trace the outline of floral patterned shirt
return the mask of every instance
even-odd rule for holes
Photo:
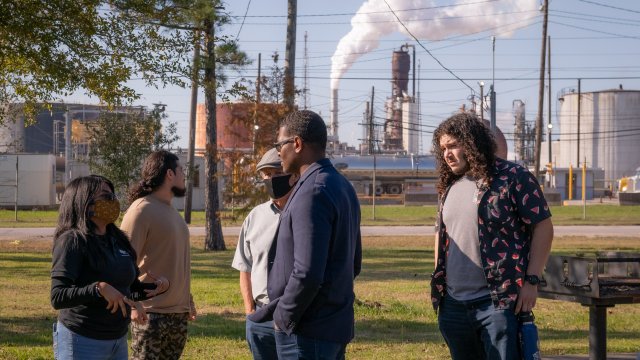
[[[478,196],[478,228],[481,259],[491,296],[496,309],[513,309],[528,266],[532,231],[534,225],[550,217],[551,213],[538,183],[534,176],[524,167],[508,161],[497,159],[494,166],[492,180],[488,188]],[[431,277],[431,295],[433,306],[436,311],[446,290],[446,281],[445,264],[448,254],[449,241],[441,210],[449,190],[448,188],[440,200],[437,229],[439,237],[439,252],[435,270]]]

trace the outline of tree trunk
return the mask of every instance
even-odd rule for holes
[[[205,92],[206,116],[207,116],[206,127],[205,172],[205,250],[226,250],[221,226],[219,202],[217,162],[218,158],[217,149],[216,104],[216,99],[217,87],[215,73],[215,52],[214,19],[205,21],[206,35],[206,46],[207,58],[205,70],[204,88]]]

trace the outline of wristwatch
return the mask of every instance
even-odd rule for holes
[[[525,275],[524,278],[525,281],[532,285],[538,285],[540,282],[540,280],[538,276],[534,275]]]

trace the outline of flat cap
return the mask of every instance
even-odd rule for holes
[[[257,165],[256,170],[260,171],[265,168],[282,168],[282,162],[277,150],[274,147],[265,153]]]

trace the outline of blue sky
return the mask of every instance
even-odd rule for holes
[[[418,36],[420,43],[430,51],[433,57],[406,34],[395,31],[381,37],[378,46],[357,58],[340,82],[339,125],[340,140],[356,146],[362,135],[361,123],[366,101],[370,99],[371,86],[375,86],[375,113],[382,117],[385,99],[390,95],[391,56],[403,43],[416,44],[416,59],[420,64],[419,87],[423,129],[423,151],[428,152],[433,128],[463,104],[470,104],[471,87],[479,94],[479,81],[484,81],[486,94],[491,83],[493,55],[490,37],[497,35],[495,51],[495,85],[497,96],[497,124],[509,138],[513,130],[512,102],[518,98],[526,103],[526,117],[529,122],[535,120],[537,110],[542,24],[542,13],[536,10],[509,14],[510,25],[517,28],[509,37],[500,32],[505,29],[486,26],[467,35],[460,35],[461,28],[491,16],[491,11],[479,15],[478,9],[501,5],[510,1],[456,0],[423,1],[417,0],[389,0],[401,18],[417,11],[401,11],[436,7],[446,13],[457,4],[466,3],[470,10],[449,20],[425,16],[420,25],[443,31],[439,41]],[[556,99],[560,91],[577,87],[577,79],[582,78],[582,92],[619,88],[620,83],[626,89],[640,90],[640,2],[619,0],[550,0],[548,34],[551,38],[551,68],[552,120],[555,124]],[[340,40],[353,29],[350,21],[364,2],[348,0],[324,0],[320,1],[298,1],[298,16],[296,62],[296,87],[303,88],[304,60],[304,33],[308,34],[308,108],[322,114],[329,123],[329,107],[331,60]],[[239,74],[229,73],[231,79],[241,76],[254,79],[257,74],[257,56],[261,52],[263,73],[271,66],[271,55],[278,50],[283,65],[286,30],[287,0],[234,0],[227,2],[225,10],[235,17],[233,23],[225,27],[224,32],[239,39],[240,48],[255,62]],[[167,104],[168,120],[177,123],[180,139],[176,145],[183,147],[187,146],[190,90],[172,87],[158,90],[131,83],[143,95],[137,105],[150,105],[159,102]],[[373,26],[387,26],[376,22],[392,13],[381,13],[372,18]],[[435,61],[434,57],[464,82],[458,80]],[[531,0],[536,9],[542,2]],[[546,124],[547,95],[545,95],[545,120]],[[204,102],[201,93],[198,102]]]

